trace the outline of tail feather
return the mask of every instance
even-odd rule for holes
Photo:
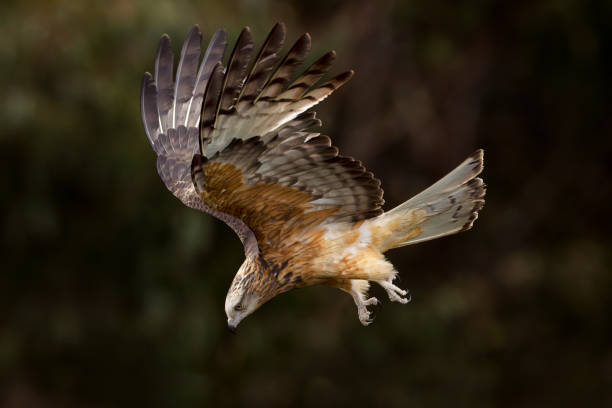
[[[476,177],[483,170],[483,149],[475,152],[456,168],[437,182],[419,194],[390,211],[380,216],[378,222],[382,224],[389,233],[381,244],[381,250],[386,250],[430,240],[470,229],[478,216],[478,211],[483,207],[486,188],[481,178]]]

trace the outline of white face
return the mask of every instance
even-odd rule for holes
[[[228,328],[234,332],[240,321],[253,312],[258,308],[258,298],[256,295],[247,293],[248,286],[244,285],[244,279],[248,273],[248,269],[247,260],[244,262],[238,271],[227,294],[225,304],[225,309],[228,320]]]

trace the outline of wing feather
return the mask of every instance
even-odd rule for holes
[[[279,59],[278,53],[284,44],[285,34],[285,26],[281,23],[277,23],[270,32],[253,63],[251,70],[249,72],[243,88],[239,97],[240,101],[253,101],[259,95],[272,71]]]
[[[170,43],[170,37],[165,33],[161,38],[158,47],[155,65],[155,81],[157,89],[157,103],[160,126],[160,132],[165,133],[170,126],[170,113],[173,103],[173,81],[172,79],[174,55]]]
[[[348,157],[339,156],[337,147],[332,146],[328,137],[306,132],[291,132],[286,130],[277,132],[271,140],[266,142],[260,137],[254,137],[246,140],[234,139],[222,150],[209,159],[199,155],[192,165],[192,176],[196,189],[206,204],[219,211],[241,219],[254,232],[261,250],[283,244],[274,239],[285,224],[292,225],[292,231],[300,231],[328,223],[356,221],[382,214],[383,194],[379,180],[366,170],[360,162]]]
[[[252,45],[249,31],[244,29],[233,52],[227,71],[221,98],[215,121],[208,125],[208,129],[201,128],[202,140],[207,142],[202,144],[203,153],[207,158],[222,150],[235,138],[248,139],[254,136],[263,136],[276,130],[325,98],[352,77],[353,71],[346,72],[319,87],[315,85],[329,69],[335,59],[335,51],[328,52],[312,64],[306,71],[290,84],[291,76],[304,60],[310,48],[310,36],[306,34],[299,38],[282,61],[272,70],[267,63],[260,69],[263,60],[267,58],[276,59],[275,55],[281,44],[284,37],[284,27],[279,24],[273,29],[256,58],[248,77],[241,69],[247,64],[234,64],[235,60],[243,62],[252,55],[252,47],[245,47],[245,44]],[[252,84],[250,78],[256,78]],[[242,94],[247,97],[239,98]]]
[[[202,104],[202,110],[200,118],[200,144],[203,145],[209,138],[210,133],[217,114],[217,106],[219,105],[221,96],[221,91],[224,79],[223,71],[223,67],[221,63],[217,63],[213,69],[213,70],[208,81]]]
[[[188,114],[185,120],[185,126],[190,127],[198,127],[201,110],[201,105],[209,78],[214,68],[223,58],[227,41],[227,35],[224,29],[219,29],[214,33],[205,53],[200,66],[193,91],[193,96],[189,102],[188,107]]]
[[[201,50],[200,47],[202,36],[198,26],[194,25],[189,32],[183,44],[179,61],[176,73],[176,79],[174,91],[174,99],[172,111],[172,127],[175,128],[180,124],[184,124],[187,113],[189,99],[192,99],[198,68],[199,59]]]
[[[154,142],[157,138],[159,133],[159,115],[157,105],[157,88],[152,76],[149,72],[146,72],[143,77],[141,88],[141,114],[143,123],[147,137],[152,146]]]
[[[146,72],[143,78],[141,92],[141,114],[146,134],[158,158],[157,163],[158,172],[167,188],[186,205],[201,210],[205,207],[197,195],[191,182],[190,171],[192,155],[199,150],[199,134],[198,127],[203,96],[208,86],[208,80],[215,65],[220,63],[225,47],[226,37],[224,30],[218,30],[213,36],[199,68],[198,63],[200,52],[201,33],[198,27],[194,25],[189,32],[183,44],[176,72],[176,81],[172,82],[174,55],[170,46],[170,38],[165,33],[161,38],[157,49],[154,76]],[[220,92],[211,90],[210,97]]]
[[[217,108],[216,116],[219,117],[220,114],[226,114],[230,113],[232,108],[234,108],[246,79],[247,72],[247,68],[254,50],[254,44],[249,27],[245,27],[242,31],[233,50],[229,60],[221,91],[221,96]]]
[[[255,103],[260,99],[273,98],[277,96],[286,86],[290,81],[291,77],[296,70],[303,62],[310,50],[311,46],[311,38],[309,34],[305,33],[297,40],[277,68],[276,68],[267,81],[262,91],[256,98]]]
[[[336,58],[336,51],[330,51],[317,60],[298,78],[289,86],[287,90],[279,94],[275,99],[278,100],[288,100],[295,101],[305,94],[306,90],[308,89],[323,77],[327,72],[335,60]]]

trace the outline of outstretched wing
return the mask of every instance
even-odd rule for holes
[[[174,81],[173,76],[174,57],[168,35],[162,36],[157,51],[154,76],[146,72],[142,80],[141,98],[142,119],[147,136],[157,156],[157,170],[167,188],[186,205],[211,214],[229,224],[240,237],[247,251],[255,245],[253,233],[240,219],[210,207],[197,194],[192,181],[190,169],[194,153],[202,152],[210,158],[228,146],[233,139],[247,140],[257,135],[267,142],[277,135],[280,129],[303,129],[318,122],[313,115],[296,118],[303,112],[325,98],[352,76],[352,72],[347,72],[320,86],[314,85],[326,73],[335,57],[335,52],[327,53],[293,81],[293,74],[303,62],[310,49],[310,36],[305,34],[299,38],[283,59],[278,54],[284,43],[285,29],[283,24],[276,24],[254,59],[254,44],[248,27],[243,30],[231,54],[226,68],[221,64],[226,44],[226,32],[219,29],[213,36],[199,65],[201,33],[197,25],[192,28],[184,41]]]
[[[192,166],[192,173],[195,186],[203,201],[213,209],[241,220],[253,231],[260,249],[263,253],[300,242],[317,226],[331,222],[356,221],[380,215],[383,202],[380,181],[364,168],[360,162],[348,157],[338,156],[338,150],[327,136],[304,131],[304,126],[318,123],[312,112],[300,116],[293,126],[288,126],[268,137],[267,141],[258,136],[247,139],[234,139],[222,150],[209,159],[202,155],[195,155]]]
[[[202,35],[198,26],[193,26],[183,44],[174,81],[173,76],[174,57],[168,35],[163,35],[158,45],[154,75],[144,73],[141,90],[141,114],[146,134],[157,155],[157,170],[167,188],[186,205],[206,212],[192,185],[190,174],[191,159],[198,150],[199,138],[203,139],[204,153],[208,158],[227,146],[233,138],[247,139],[254,136],[262,136],[281,127],[309,108],[325,98],[351,76],[352,72],[344,73],[330,82],[309,90],[328,70],[335,56],[334,52],[327,53],[291,83],[292,75],[302,63],[310,50],[310,37],[307,33],[300,37],[282,60],[278,54],[284,43],[285,27],[280,23],[275,25],[257,54],[253,59],[254,44],[248,27],[243,30],[232,52],[226,69],[221,64],[227,42],[225,30],[219,29],[213,36],[200,63],[199,61]],[[202,122],[201,134],[196,130]]]
[[[199,134],[198,130],[202,100],[210,75],[223,56],[226,43],[226,34],[224,30],[218,30],[213,36],[201,62],[199,64],[201,38],[202,36],[198,26],[194,26],[190,31],[183,45],[175,79],[173,82],[174,55],[171,48],[169,36],[163,35],[160,40],[155,61],[155,71],[154,76],[147,72],[143,77],[141,91],[141,113],[146,134],[157,156],[157,170],[167,188],[186,205],[204,211],[205,207],[195,192],[190,175],[190,166],[193,155],[199,151]]]

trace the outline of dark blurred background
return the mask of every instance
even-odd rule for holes
[[[4,1],[0,7],[0,90],[1,269],[0,278],[0,407],[376,406],[473,407],[612,406],[612,301],[611,178],[612,3],[574,0],[497,2],[387,1],[342,2],[337,0],[212,2],[208,1],[90,1]],[[206,41],[217,27],[227,27],[232,42],[245,24],[250,26],[259,44],[276,21],[287,23],[289,43],[308,30],[314,39],[310,62],[330,49],[339,51],[334,73],[354,68],[355,78],[316,109],[325,128],[344,154],[360,158],[384,183],[387,210],[428,186],[477,148],[486,149],[484,178],[488,185],[487,203],[473,231],[388,253],[414,298],[408,306],[390,303],[378,287],[372,290],[384,303],[371,327],[361,327],[351,297],[332,288],[316,287],[283,294],[243,322],[236,337],[227,332],[223,306],[227,288],[243,257],[241,243],[224,224],[181,205],[164,187],[156,173],[153,153],[145,137],[139,113],[139,91],[142,72],[152,70],[158,38],[167,31],[177,52],[191,24],[200,23]]]

